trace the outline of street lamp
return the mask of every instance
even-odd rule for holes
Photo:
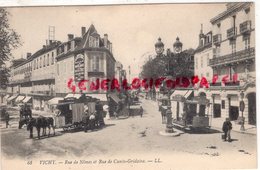
[[[243,131],[245,131],[244,122],[245,124],[245,119],[243,114],[245,106],[245,104],[243,100],[244,98],[244,94],[243,90],[240,94],[241,99],[240,103],[239,107],[240,105],[240,110],[242,113],[242,119],[241,126],[240,130]]]
[[[171,102],[170,95],[171,97],[171,90],[166,88],[166,83],[164,82],[162,86],[163,90],[162,89],[163,94],[166,94],[167,96],[167,101],[166,118],[167,118],[166,121],[166,127],[165,131],[168,135],[169,134],[174,132],[173,128],[172,119]],[[155,45],[155,50],[157,54],[157,56],[163,56],[164,46],[165,45],[161,42],[161,38],[158,38],[158,42]],[[170,75],[167,75],[166,76],[166,80],[173,78]],[[169,74],[169,62],[168,64],[168,69],[167,67],[168,74]],[[169,52],[168,50],[167,55]],[[167,57],[169,57],[168,55]]]

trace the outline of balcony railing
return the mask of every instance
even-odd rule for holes
[[[221,34],[217,34],[213,36],[213,41],[214,45],[220,44],[221,40]]]
[[[32,90],[31,93],[37,95],[43,95],[50,96],[54,94],[54,91],[53,90],[49,90],[41,91]]]
[[[106,74],[102,71],[88,71],[88,76],[103,76]]]
[[[221,86],[221,82],[216,82],[214,83],[210,83],[210,86]]]
[[[233,53],[226,55],[214,58],[209,60],[209,66],[214,66],[219,65],[226,64],[239,61],[253,58],[255,57],[255,49],[253,46],[252,48],[244,50],[239,51],[235,53]]]
[[[251,21],[249,20],[246,21],[240,24],[240,33],[243,34],[248,33],[251,29]]]
[[[231,39],[235,38],[235,37],[237,33],[237,28],[235,27],[233,27],[227,30],[227,39]]]
[[[234,81],[228,81],[230,82],[226,82],[225,85],[226,86],[240,86],[240,81],[232,82]]]

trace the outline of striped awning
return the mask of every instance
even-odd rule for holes
[[[81,94],[77,94],[69,93],[71,94],[67,94],[64,99],[74,98],[78,99],[83,95]]]
[[[114,102],[118,104],[120,101],[119,97],[115,94],[109,94],[109,96]]]
[[[4,96],[4,98],[5,100],[9,98],[11,96],[8,94]]]
[[[64,100],[64,98],[60,97],[55,97],[51,99],[47,102],[49,105],[58,105],[60,100]]]
[[[28,96],[24,98],[22,102],[25,103],[29,102],[32,98]]]
[[[10,97],[6,100],[9,102],[15,99],[16,99],[17,95],[14,95]]]
[[[26,96],[19,95],[15,100],[15,102],[21,102],[25,97]]]

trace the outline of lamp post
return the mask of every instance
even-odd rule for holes
[[[162,88],[163,88],[162,92],[167,95],[167,101],[166,118],[166,127],[165,132],[168,134],[170,134],[174,132],[173,128],[172,119],[171,102],[171,98],[170,100],[171,92],[169,88],[168,90],[165,83],[163,83]],[[165,45],[161,42],[161,38],[158,38],[158,42],[155,45],[155,50],[157,54],[157,56],[163,56],[164,46]],[[169,75],[166,75],[166,80],[173,78]],[[167,69],[169,74],[169,62],[168,64],[168,68]],[[167,54],[168,55],[168,51]],[[168,57],[170,56],[166,56]]]
[[[244,98],[244,94],[243,90],[240,94],[241,98],[240,105],[240,110],[242,113],[242,119],[241,126],[240,130],[243,131],[245,131],[244,122],[245,124],[245,119],[243,114],[245,106],[245,104],[243,100]]]

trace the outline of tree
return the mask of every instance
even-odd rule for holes
[[[192,56],[193,56],[194,50],[190,49],[191,50],[186,50],[178,54],[170,53],[168,51],[167,55],[158,56],[153,59],[150,59],[143,65],[142,70],[140,75],[142,78],[146,78],[148,79],[152,78],[154,79],[165,76],[169,76],[169,75],[173,77],[173,79],[179,77],[185,77],[189,78],[193,76],[194,74],[194,64]]]
[[[11,14],[4,8],[0,8],[0,88],[6,88],[8,81],[9,73],[9,69],[5,67],[6,62],[10,60],[10,58],[12,55],[12,50],[20,46],[21,45],[20,41],[20,37],[14,30],[10,28],[8,16]]]

